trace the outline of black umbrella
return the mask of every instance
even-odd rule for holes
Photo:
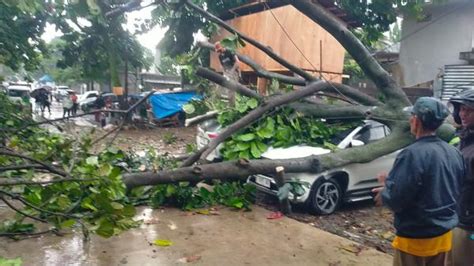
[[[31,97],[35,98],[42,93],[46,93],[47,94],[49,93],[47,89],[43,87],[39,88],[38,88],[32,91],[30,94]]]

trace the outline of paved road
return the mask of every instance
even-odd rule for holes
[[[33,104],[33,118],[37,121],[42,121],[46,119],[50,119],[49,120],[61,118],[63,117],[63,111],[62,104],[55,101],[53,101],[51,107],[51,113],[47,110],[45,110],[42,114],[38,106],[34,103]],[[81,126],[87,126],[92,127],[96,126],[96,125],[94,121],[94,117],[91,115],[81,117],[71,118],[70,121],[73,121],[76,125]],[[78,113],[80,112],[79,110]]]

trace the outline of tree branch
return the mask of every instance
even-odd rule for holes
[[[341,94],[361,104],[365,105],[374,106],[379,106],[384,104],[373,97],[347,85],[331,82],[331,86],[322,91]],[[253,68],[258,76],[270,79],[276,79],[281,82],[294,85],[303,86],[307,85],[307,83],[304,79],[296,77],[292,77],[276,73],[271,72],[266,70],[253,60],[247,56],[236,53],[240,60]],[[214,46],[207,42],[199,42],[198,45],[207,49],[215,50]]]
[[[47,223],[49,222],[45,220],[38,217],[33,216],[26,213],[20,210],[14,206],[2,196],[0,196],[0,200],[1,200],[9,207],[16,212],[24,216],[43,223]]]
[[[390,76],[371,55],[357,37],[331,13],[322,6],[314,1],[310,0],[304,0],[292,1],[286,0],[287,3],[292,5],[297,9],[322,27],[340,42],[356,61],[367,75],[376,85],[387,98],[387,102],[389,102],[395,106],[402,106],[411,105],[405,93],[399,88],[394,80]]]
[[[227,127],[215,138],[209,143],[201,149],[189,157],[181,166],[190,166],[200,158],[204,160],[219,144],[236,132],[247,127],[260,118],[262,115],[276,107],[287,104],[296,100],[309,96],[330,86],[330,84],[324,81],[317,81],[319,82],[314,82],[302,89],[293,91],[281,96],[276,96],[268,101],[265,102],[255,109],[251,111],[246,115]]]
[[[45,169],[45,167],[41,165],[37,164],[26,164],[24,165],[11,165],[3,167],[0,167],[0,172],[10,171],[28,169]]]
[[[127,174],[123,176],[123,181],[128,188],[147,185],[152,185],[174,183],[185,181],[198,182],[204,180],[220,179],[221,180],[246,180],[250,175],[257,174],[265,174],[270,175],[275,174],[275,166],[283,166],[288,173],[306,172],[317,173],[343,166],[352,163],[366,163],[385,155],[403,148],[411,143],[414,140],[404,128],[400,126],[395,128],[389,136],[379,141],[364,146],[351,148],[323,155],[305,157],[293,159],[267,160],[269,159],[229,161],[202,165],[191,167],[185,167],[167,171]]]
[[[373,107],[361,106],[357,106],[352,105],[348,106],[341,106],[322,104],[295,103],[294,103],[288,104],[288,106],[299,112],[315,118],[336,119],[363,119],[370,115],[370,111],[374,108]]]
[[[219,25],[231,33],[239,35],[241,38],[259,49],[265,53],[277,62],[291,71],[309,81],[314,81],[318,79],[307,72],[295,66],[279,56],[272,51],[269,47],[265,46],[257,41],[240,32],[226,23],[216,16],[206,11],[192,2],[191,0],[186,0],[186,5],[192,8],[210,20]]]
[[[57,179],[45,181],[33,181],[25,179],[15,178],[4,178],[0,177],[0,186],[5,186],[26,185],[40,185],[57,183],[70,182],[89,182],[101,180],[96,178],[86,179],[73,178],[69,179]]]
[[[255,98],[261,100],[264,98],[256,92],[239,83],[232,80],[218,73],[206,68],[200,67],[197,68],[196,74],[217,84],[251,98]]]
[[[54,167],[44,163],[38,160],[28,156],[14,152],[3,149],[0,149],[0,155],[4,155],[14,157],[16,157],[28,160],[40,165],[45,169],[51,172],[52,173],[54,173],[64,177],[69,177],[68,173],[65,172]]]
[[[250,174],[265,173],[275,173],[276,166],[284,166],[288,172],[319,172],[319,166],[318,161],[315,156],[312,156],[301,159],[267,160],[254,160],[250,161],[242,159],[237,161],[232,161],[180,168],[173,170],[165,171],[161,171],[157,173],[141,173],[127,174],[123,176],[123,180],[128,188],[146,185],[152,185],[172,183],[177,183],[183,181],[198,182],[204,180],[220,179],[227,180],[231,180],[246,179]]]
[[[246,64],[252,68],[256,72],[257,76],[269,79],[275,79],[282,83],[300,86],[304,86],[307,85],[307,81],[305,79],[298,77],[294,77],[281,74],[269,71],[268,71],[261,66],[249,57],[240,53],[236,52],[236,54],[240,61]],[[208,42],[198,42],[198,46],[215,51],[214,45]]]

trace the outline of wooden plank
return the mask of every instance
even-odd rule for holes
[[[278,54],[293,64],[304,69],[319,70],[321,60],[325,71],[332,73],[342,73],[345,49],[332,36],[323,29],[293,7],[291,6],[284,6],[270,10],[240,17],[228,21],[228,23],[242,32],[254,38],[260,42],[270,47]],[[238,51],[250,57],[265,68],[277,71],[285,71],[286,69],[262,52],[250,45],[248,45]],[[215,53],[211,53],[211,67],[221,72],[221,66]],[[230,34],[222,31],[212,39],[215,41],[220,40]],[[249,66],[241,64],[241,71],[253,71]],[[284,28],[290,37],[302,53],[297,50],[285,33]],[[323,47],[323,54],[320,59],[319,46],[321,40]],[[283,25],[282,29],[275,18]]]

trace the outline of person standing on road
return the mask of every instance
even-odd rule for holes
[[[72,111],[72,115],[75,116],[77,114],[78,104],[77,102],[78,98],[75,92],[73,91],[70,96],[72,103],[73,103],[71,111]]]
[[[394,213],[394,226],[396,230],[396,236],[392,244],[395,249],[394,261],[393,265],[450,265],[451,261],[452,235],[452,230],[458,223],[456,208],[457,201],[460,191],[461,182],[465,172],[464,163],[461,153],[453,146],[438,138],[435,133],[448,115],[448,110],[439,100],[429,97],[420,97],[411,109],[410,126],[411,133],[416,136],[416,141],[399,153],[389,174],[379,174],[378,179],[385,186],[372,190],[376,193],[375,200],[377,205],[384,205],[390,208]]]
[[[63,118],[68,117],[71,115],[71,110],[73,106],[73,103],[70,97],[64,97],[62,101],[63,111]]]
[[[456,123],[463,126],[459,134],[461,139],[459,147],[464,158],[466,167],[466,173],[461,190],[461,194],[458,205],[459,223],[458,227],[454,230],[453,243],[453,257],[454,265],[474,265],[474,89],[467,89],[450,99],[449,102],[453,107],[453,117]]]

